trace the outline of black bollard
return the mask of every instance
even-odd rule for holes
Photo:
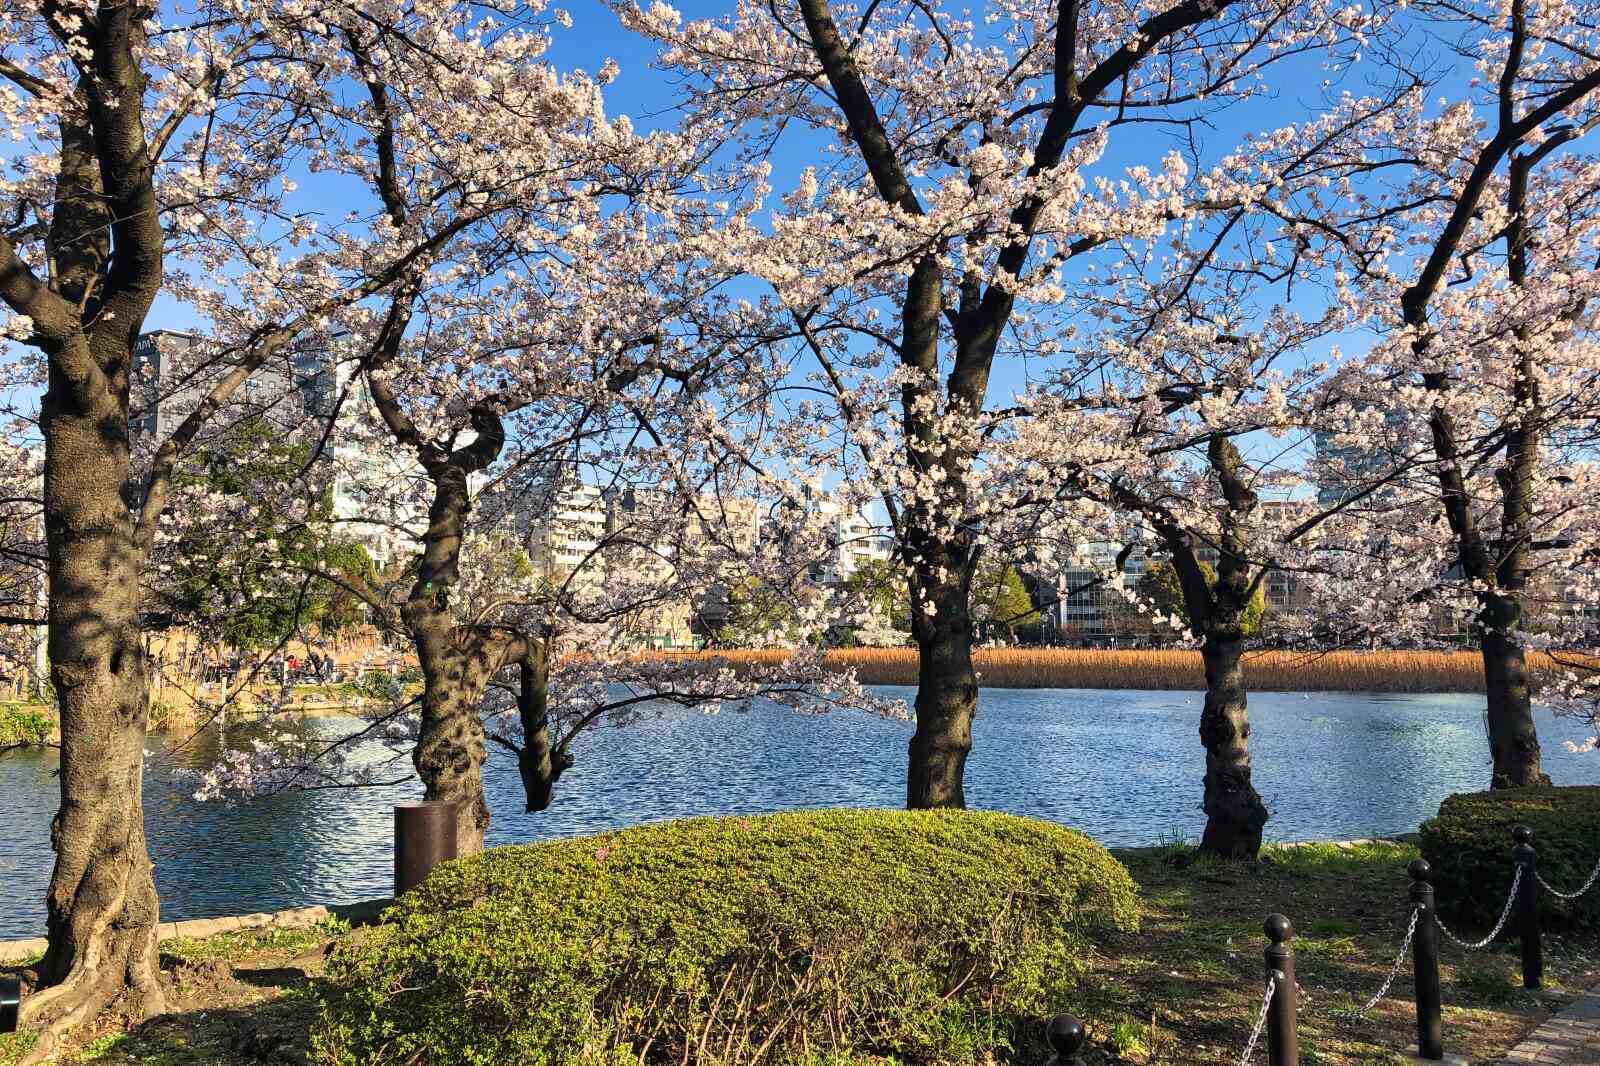
[[[22,992],[20,980],[15,978],[0,978],[0,1032],[8,1033],[17,1031]]]
[[[395,820],[394,871],[396,897],[420,884],[436,866],[457,856],[457,805],[451,801],[426,801],[419,803],[395,805]]]
[[[1060,1014],[1051,1019],[1046,1028],[1046,1038],[1054,1053],[1046,1066],[1085,1066],[1080,1053],[1086,1041],[1086,1028],[1080,1020],[1070,1014]]]
[[[1518,825],[1511,830],[1515,844],[1511,852],[1514,862],[1521,871],[1521,878],[1515,907],[1519,922],[1524,987],[1531,990],[1541,988],[1543,965],[1539,910],[1539,895],[1536,871],[1536,852],[1533,846],[1533,831],[1528,826]]]
[[[1270,1066],[1298,1066],[1297,1017],[1297,997],[1292,946],[1293,929],[1290,920],[1281,914],[1271,914],[1264,922],[1264,931],[1270,942],[1264,952],[1266,977],[1277,982],[1269,1007],[1267,1030]]]
[[[1438,928],[1435,913],[1435,897],[1431,879],[1431,868],[1427,861],[1419,858],[1410,863],[1407,870],[1412,879],[1408,896],[1418,912],[1412,944],[1417,1018],[1418,1053],[1421,1058],[1435,1060],[1443,1059],[1442,1036],[1441,997],[1438,967]]]

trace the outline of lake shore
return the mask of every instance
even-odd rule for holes
[[[1481,656],[1475,651],[1390,650],[1386,651],[1304,651],[1261,649],[1245,653],[1244,672],[1251,692],[1476,693],[1484,691]],[[981,686],[991,688],[1204,691],[1204,669],[1199,651],[1188,649],[1087,649],[1010,647],[977,649],[973,655]],[[916,648],[847,648],[827,652],[828,663],[854,669],[863,684],[916,685],[918,669]],[[659,653],[694,658],[726,657],[736,665],[774,665],[792,652],[775,650]],[[1548,653],[1529,653],[1529,665],[1536,677],[1555,668]],[[1583,655],[1589,663],[1600,667],[1600,657]]]

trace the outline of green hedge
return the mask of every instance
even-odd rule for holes
[[[446,864],[394,908],[388,920],[335,951],[315,1045],[327,1063],[543,1064],[852,1062],[864,1054],[891,1055],[902,1061],[1003,1059],[1025,1042],[1036,1055],[1039,1020],[1069,1005],[1093,929],[1137,927],[1136,887],[1125,869],[1090,838],[1050,823],[995,813],[829,810],[658,823],[594,837],[508,848]]]
[[[1538,869],[1545,880],[1566,893],[1579,888],[1600,856],[1600,787],[1530,787],[1449,796],[1441,806],[1438,816],[1421,826],[1421,852],[1434,868],[1440,909],[1444,917],[1470,920],[1487,929],[1499,916],[1513,878],[1511,827],[1522,823],[1533,829]],[[1599,884],[1580,900],[1568,904],[1541,890],[1542,909],[1547,921],[1556,925],[1600,927],[1600,888]]]

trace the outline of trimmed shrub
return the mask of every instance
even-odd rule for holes
[[[1600,787],[1528,787],[1449,796],[1442,804],[1438,815],[1421,826],[1421,851],[1434,869],[1440,910],[1445,916],[1472,921],[1486,930],[1499,918],[1513,879],[1511,828],[1522,823],[1533,829],[1538,871],[1548,882],[1564,892],[1577,891],[1600,857]],[[1599,884],[1579,900],[1567,904],[1541,889],[1541,908],[1546,920],[1555,925],[1600,927],[1600,888]]]
[[[1093,840],[1050,822],[979,812],[828,810],[657,823],[593,837],[507,848],[445,864],[390,911],[388,921],[341,945],[332,959],[315,1048],[327,1063],[544,1064],[851,1062],[864,1055],[893,1056],[900,1061],[977,1060],[1036,1043],[1038,1022],[1068,1004],[1094,928],[1137,928],[1136,887],[1125,869]]]

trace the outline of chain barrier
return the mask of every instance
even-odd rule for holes
[[[1524,868],[1519,864],[1516,868],[1511,888],[1504,908],[1495,926],[1486,937],[1479,941],[1470,943],[1461,939],[1445,926],[1435,913],[1435,924],[1447,938],[1462,948],[1468,950],[1480,950],[1486,948],[1499,934],[1504,927],[1515,903]]]
[[[1401,947],[1389,972],[1376,994],[1360,1007],[1353,1009],[1329,1011],[1332,1015],[1348,1022],[1360,1021],[1387,993],[1403,967],[1422,911],[1421,907],[1414,907],[1411,913],[1410,920]]]
[[[1238,1066],[1248,1066],[1256,1046],[1265,1026],[1271,1001],[1277,984],[1277,978],[1275,976],[1268,979],[1263,1000],[1252,1031],[1240,1060]]]
[[[1574,900],[1582,896],[1591,889],[1600,878],[1600,859],[1598,859],[1588,878],[1578,890],[1572,893],[1565,893],[1551,886],[1536,869],[1535,875],[1539,884],[1546,890],[1557,897],[1564,900]]]

